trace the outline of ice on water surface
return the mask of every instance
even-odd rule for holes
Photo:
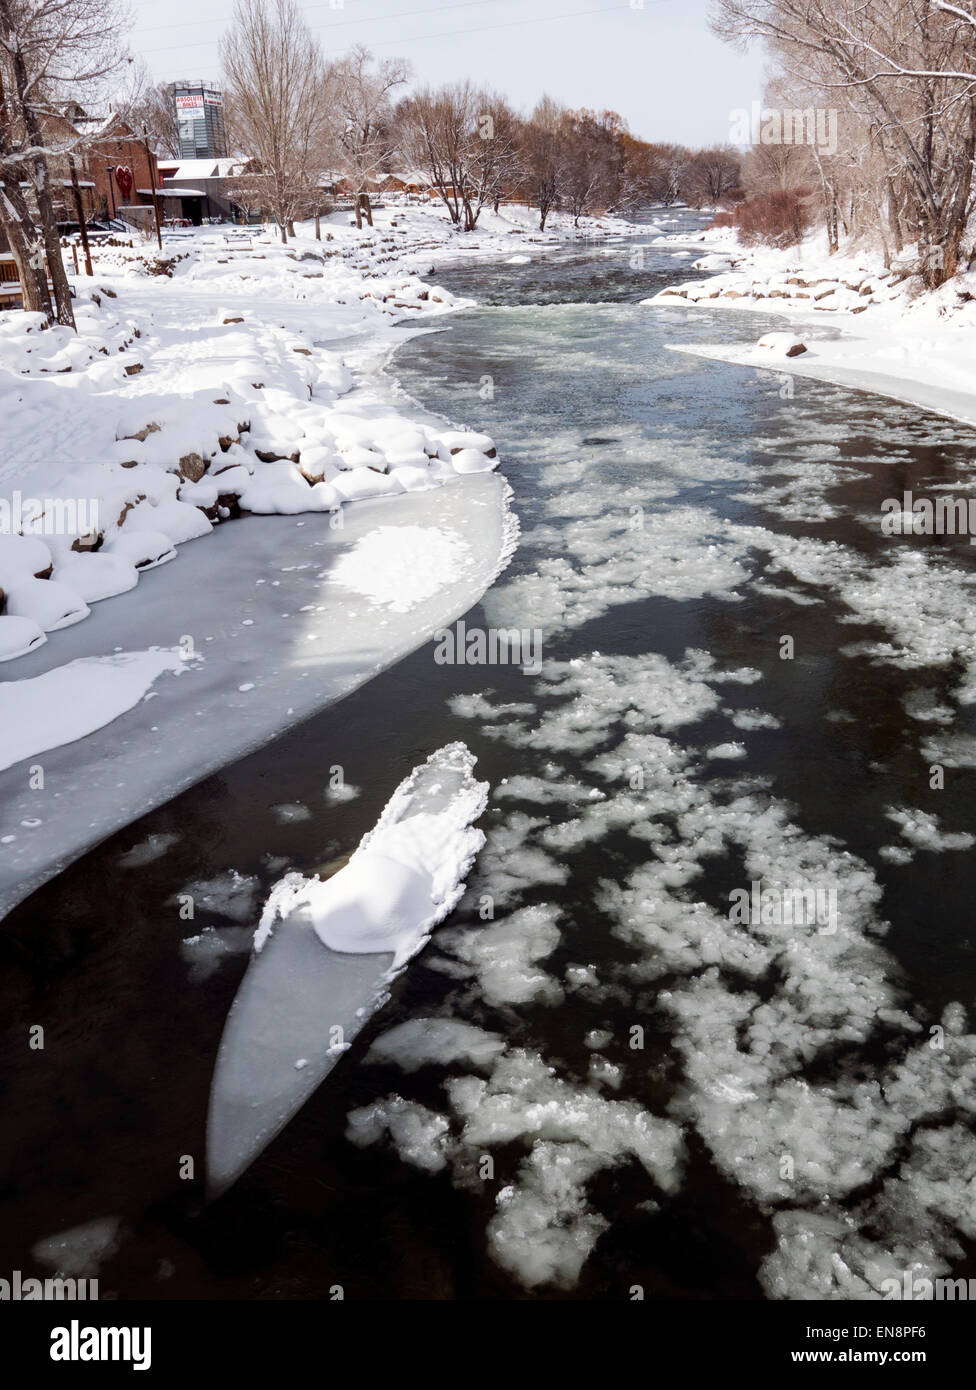
[[[255,952],[228,1017],[212,1083],[207,1132],[207,1173],[211,1193],[219,1193],[237,1178],[314,1092],[382,1001],[393,978],[461,899],[466,875],[485,837],[472,826],[487,803],[487,785],[473,778],[474,758],[461,743],[440,748],[398,787],[373,829],[366,834],[347,865],[325,882],[291,873],[273,889],[255,940]]]
[[[0,682],[0,705],[21,711],[0,742],[0,835],[0,911],[6,911],[85,849],[200,779],[358,687],[470,610],[509,556],[514,532],[504,479],[487,472],[459,478],[436,490],[365,502],[343,512],[343,528],[332,530],[327,517],[252,517],[217,528],[206,540],[184,546],[179,562],[144,575],[137,594],[98,605],[90,617],[16,662],[16,678]],[[394,586],[367,595],[331,581],[334,570],[379,528],[393,541],[389,548],[419,564],[418,538],[433,537],[436,556],[465,559],[454,572],[448,562],[424,570],[424,582],[405,609]],[[43,750],[44,779],[58,797],[29,788],[27,758]],[[42,816],[44,836],[26,834],[22,823]],[[397,550],[398,531],[407,536]]]

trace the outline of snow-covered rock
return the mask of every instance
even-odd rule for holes
[[[32,619],[47,632],[67,627],[87,617],[90,611],[87,605],[72,588],[58,581],[31,578],[22,580],[6,592],[6,611],[9,616]]]
[[[24,617],[0,615],[0,662],[11,660],[34,650],[46,641],[45,633],[34,620]]]
[[[790,358],[798,356],[808,351],[806,344],[795,335],[787,332],[774,332],[763,335],[756,343],[757,349],[768,353],[772,356]]]
[[[99,551],[94,553],[75,554],[57,565],[54,578],[74,591],[89,604],[124,593],[135,587],[138,581],[138,573],[134,564],[124,556]]]

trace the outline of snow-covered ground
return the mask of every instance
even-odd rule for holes
[[[800,246],[786,250],[739,247],[735,231],[723,228],[702,231],[693,237],[661,236],[660,244],[684,248],[693,243],[707,252],[692,265],[708,277],[679,282],[642,303],[657,307],[692,304],[787,315],[797,329],[778,343],[674,346],[678,350],[754,367],[758,366],[868,390],[976,424],[976,379],[971,366],[976,359],[976,269],[958,274],[936,292],[920,293],[918,277],[910,273],[914,258],[906,255],[886,271],[880,251],[847,249],[829,257],[822,230],[811,234]],[[806,350],[786,356],[799,343]]]
[[[284,247],[271,231],[206,228],[165,234],[163,253],[144,243],[94,249],[95,277],[74,277],[78,335],[18,311],[0,313],[0,405],[6,446],[0,464],[0,696],[4,717],[0,753],[4,798],[0,839],[0,910],[10,906],[90,845],[204,775],[353,688],[467,611],[508,560],[515,531],[492,439],[427,417],[373,374],[385,355],[412,329],[401,321],[450,311],[454,298],[417,278],[443,259],[531,254],[566,237],[604,237],[633,229],[612,218],[575,228],[563,217],[541,235],[526,208],[486,214],[475,234],[458,233],[437,207],[388,207],[376,212],[376,227],[357,230],[346,213],[325,220],[320,242],[309,223]]]

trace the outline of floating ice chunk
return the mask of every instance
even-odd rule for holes
[[[348,1113],[346,1136],[354,1145],[361,1148],[378,1142],[387,1134],[402,1161],[429,1173],[441,1171],[446,1167],[451,1146],[448,1119],[418,1103],[394,1096]]]
[[[746,756],[745,746],[740,742],[726,742],[712,747],[707,750],[707,757],[713,760],[739,760]]]
[[[519,1171],[519,1182],[502,1188],[496,1200],[496,1212],[488,1226],[489,1249],[496,1262],[509,1271],[526,1289],[545,1284],[571,1289],[577,1282],[583,1265],[610,1222],[587,1206],[584,1186],[605,1165],[598,1155],[582,1144],[543,1142],[537,1143]]]
[[[224,960],[233,955],[237,955],[250,951],[253,935],[252,929],[243,927],[219,928],[208,926],[196,935],[183,940],[180,949],[183,958],[189,966],[189,979],[191,984],[200,984],[212,976]]]
[[[360,788],[350,783],[343,782],[335,786],[330,785],[325,789],[324,798],[330,804],[342,804],[356,798],[360,795]]]
[[[782,727],[781,721],[775,716],[768,712],[754,709],[748,710],[737,710],[731,713],[731,721],[736,728],[748,732],[761,729],[778,729]]]
[[[887,817],[898,825],[902,835],[914,848],[936,852],[970,849],[976,842],[976,837],[967,832],[947,832],[940,830],[938,817],[923,811],[889,807],[886,811]]]
[[[279,824],[286,825],[311,819],[311,812],[307,806],[301,803],[281,803],[271,807],[271,813]]]
[[[121,855],[118,861],[119,866],[125,868],[139,868],[160,858],[180,841],[180,835],[174,832],[162,832],[149,834],[146,839]]]
[[[225,1025],[211,1090],[207,1135],[208,1184],[219,1192],[235,1180],[307,1100],[385,997],[390,981],[411,956],[423,947],[431,930],[453,910],[464,891],[464,881],[484,837],[472,824],[484,811],[488,787],[473,778],[474,759],[462,743],[442,747],[398,786],[374,828],[364,836],[348,864],[325,883],[290,873],[273,888],[255,936],[256,949]],[[298,1056],[307,1064],[296,1070]]]
[[[534,962],[552,953],[559,943],[560,933],[557,924],[560,914],[558,909],[548,904],[530,906],[515,912],[501,922],[479,929],[461,929],[444,935],[439,944],[475,970],[481,991],[488,1002],[494,1005],[523,1004],[534,1000],[548,1004],[560,1004],[564,994],[558,983]]]
[[[424,1017],[409,1020],[389,1030],[374,1041],[365,1059],[367,1063],[394,1063],[408,1074],[428,1065],[446,1065],[460,1060],[474,1067],[489,1069],[505,1049],[505,1040],[496,1034],[457,1019]]]
[[[181,897],[188,896],[192,898],[196,908],[203,908],[240,923],[253,919],[259,887],[259,880],[252,875],[242,875],[234,868],[223,874],[190,883],[181,890]]]
[[[113,1255],[118,1248],[120,1222],[117,1217],[107,1217],[91,1221],[38,1241],[32,1248],[31,1252],[35,1259],[64,1276],[78,1278],[96,1276],[101,1264]]]

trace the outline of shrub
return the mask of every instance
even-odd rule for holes
[[[808,189],[781,189],[755,195],[744,202],[734,211],[733,220],[743,245],[765,245],[781,249],[800,243],[811,222]]]

